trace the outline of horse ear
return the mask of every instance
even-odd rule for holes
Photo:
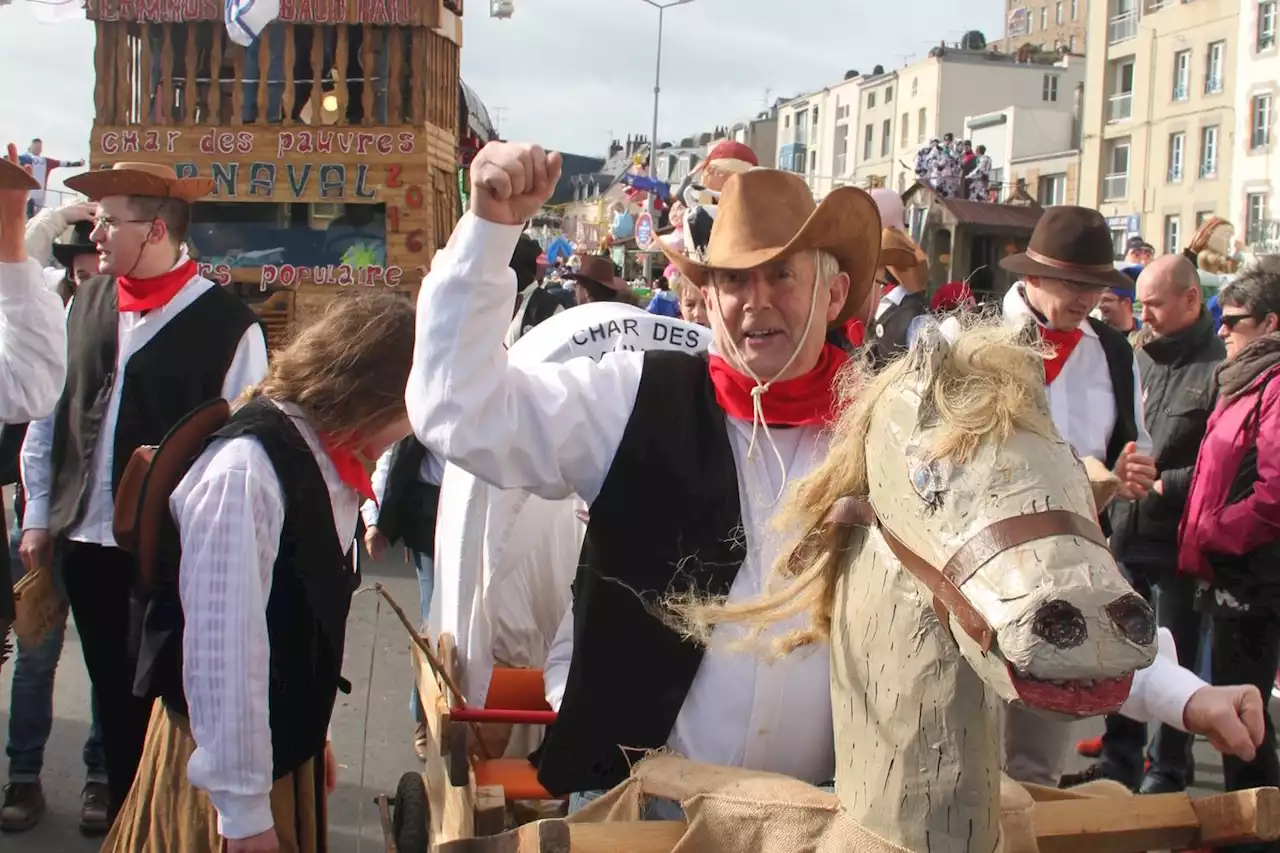
[[[919,386],[921,390],[928,388],[934,383],[943,363],[950,353],[952,335],[959,332],[958,321],[954,330],[948,329],[947,325],[956,321],[951,317],[943,324],[939,324],[933,317],[928,317],[914,339],[910,349],[910,356],[913,371],[919,373]]]

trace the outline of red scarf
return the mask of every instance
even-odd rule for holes
[[[1040,328],[1043,341],[1051,346],[1054,355],[1044,361],[1046,380],[1046,385],[1051,385],[1059,375],[1066,362],[1083,336],[1083,330],[1079,328],[1069,332]]]
[[[165,306],[197,273],[197,264],[189,259],[168,272],[155,278],[139,279],[123,276],[117,278],[118,290],[118,311],[122,313],[150,311]]]
[[[826,343],[816,367],[800,377],[770,384],[768,391],[760,397],[765,423],[769,426],[791,426],[824,425],[835,420],[836,414],[835,378],[837,373],[847,360],[846,352],[833,345]],[[730,416],[749,422],[755,418],[751,393],[756,384],[754,380],[732,368],[719,356],[711,355],[709,361],[710,376],[714,385],[718,404]]]
[[[321,434],[319,438],[327,456],[334,465],[341,481],[359,494],[362,498],[377,502],[368,470],[358,455],[346,445],[330,434]]]

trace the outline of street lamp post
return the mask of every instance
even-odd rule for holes
[[[658,41],[655,77],[653,118],[649,157],[648,176],[656,179],[657,161],[657,145],[663,34],[665,11],[669,8],[690,3],[695,0],[669,0],[663,3],[656,0],[642,0],[647,4],[657,9],[659,13],[658,26]],[[647,285],[653,281],[653,251],[645,251],[644,260],[644,275]],[[656,209],[654,193],[649,193],[646,209],[654,223],[654,230],[656,233]]]

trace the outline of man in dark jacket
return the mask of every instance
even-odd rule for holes
[[[1144,396],[1144,415],[1160,480],[1151,493],[1138,501],[1119,501],[1111,507],[1113,552],[1139,593],[1154,600],[1159,624],[1173,633],[1181,665],[1195,670],[1201,635],[1201,616],[1194,608],[1195,580],[1176,572],[1178,526],[1190,486],[1196,457],[1215,401],[1214,370],[1225,357],[1224,345],[1215,334],[1211,317],[1203,307],[1196,269],[1181,255],[1165,255],[1146,267],[1136,282],[1143,308],[1142,319],[1154,336],[1136,354]],[[1151,745],[1151,767],[1143,776],[1143,747],[1146,742],[1145,726],[1118,716],[1108,717],[1101,758],[1087,774],[1114,779],[1148,794],[1179,791],[1187,786],[1192,769],[1190,736],[1164,725]]]

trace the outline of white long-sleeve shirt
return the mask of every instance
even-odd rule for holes
[[[66,328],[61,299],[45,287],[41,265],[35,260],[29,259],[19,263],[0,263],[0,423],[25,423],[45,417],[54,409],[62,393],[66,374]]]
[[[163,307],[147,312],[121,312],[118,319],[117,358],[112,388],[99,440],[95,447],[85,511],[81,520],[66,533],[74,541],[110,546],[115,546],[113,531],[114,504],[111,469],[114,452],[115,428],[119,415],[123,391],[122,378],[130,358],[152,340],[165,325],[216,284],[196,275]],[[30,425],[21,453],[23,489],[27,500],[22,529],[47,529],[49,522],[54,416],[50,415]],[[242,336],[225,378],[222,390],[223,398],[234,401],[244,389],[262,381],[266,374],[267,358],[266,340],[259,325],[253,324]]]
[[[183,681],[196,748],[188,763],[188,778],[192,784],[208,793],[218,813],[218,832],[229,840],[250,837],[273,827],[270,797],[273,770],[269,709],[269,644],[266,614],[285,511],[285,501],[280,482],[262,445],[251,436],[216,442],[197,461],[170,497],[170,509],[180,531],[182,550],[180,591],[185,619],[183,643]],[[342,482],[314,432],[293,406],[281,406],[291,416],[318,463],[327,487],[339,542],[353,542],[360,499],[357,493]]]
[[[437,255],[419,296],[416,356],[407,394],[408,409],[416,434],[433,452],[499,488],[522,488],[550,500],[577,494],[590,505],[598,496],[624,433],[636,398],[643,365],[643,352],[613,352],[599,361],[576,359],[564,364],[544,363],[518,368],[508,364],[504,343],[515,276],[508,263],[521,229],[484,222],[469,214],[459,224],[445,250]],[[827,648],[815,648],[778,662],[751,650],[729,651],[724,645],[738,636],[733,629],[718,630],[680,710],[668,742],[675,751],[697,761],[772,771],[817,783],[834,776],[834,754]],[[771,529],[783,477],[773,450],[764,443],[748,458],[751,424],[726,417],[739,480],[747,555],[728,596],[734,602],[759,595],[788,537]],[[772,431],[790,480],[808,473],[827,451],[827,437],[815,427]],[[796,717],[812,723],[797,727]]]

